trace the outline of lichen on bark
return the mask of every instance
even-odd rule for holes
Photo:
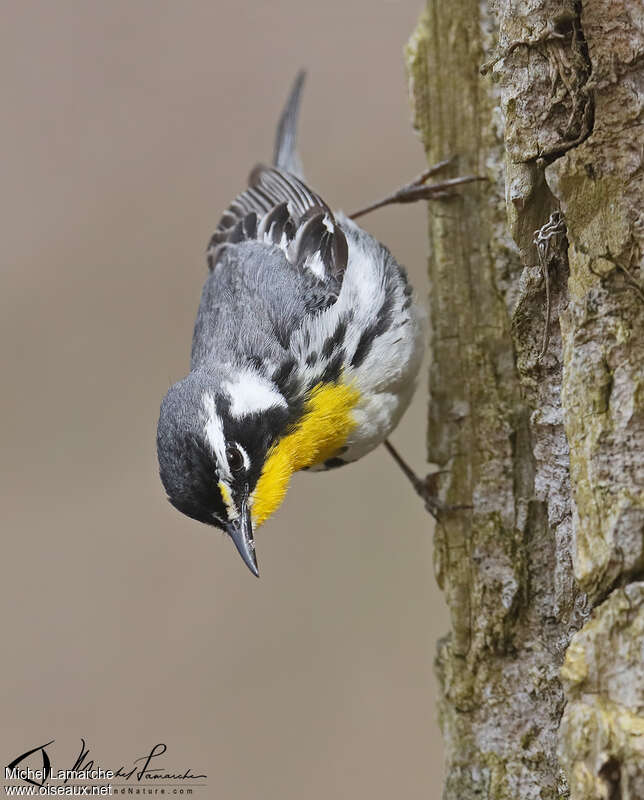
[[[637,800],[644,797],[644,675],[642,645],[644,641],[644,583],[638,582],[614,591],[606,601],[600,605],[584,628],[574,636],[567,652],[561,672],[568,700],[561,724],[561,760],[569,776],[573,796],[593,800],[616,797],[625,800]]]
[[[644,223],[640,210],[644,166],[642,162],[643,12],[635,0],[580,2],[572,0],[492,0],[488,2],[429,0],[406,50],[414,119],[430,163],[458,153],[458,171],[486,176],[489,182],[429,207],[431,352],[428,457],[441,468],[438,489],[446,510],[436,527],[435,570],[451,611],[451,632],[439,645],[437,667],[441,685],[439,707],[447,754],[446,799],[586,797],[576,776],[587,768],[601,787],[615,770],[633,781],[644,763],[634,766],[627,746],[588,767],[591,745],[574,755],[578,740],[570,734],[578,695],[559,674],[573,636],[619,591],[644,573],[644,297],[640,283]],[[533,237],[555,211],[563,212],[567,233],[552,240],[545,264],[540,265]],[[620,708],[637,730],[644,707],[644,689],[639,687],[638,704]],[[547,316],[544,271],[549,274],[549,345],[542,359],[540,353]]]

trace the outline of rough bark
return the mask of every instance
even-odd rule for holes
[[[485,175],[489,181],[429,207],[431,352],[428,450],[441,471],[434,484],[444,506],[436,531],[435,566],[451,612],[451,633],[438,645],[437,668],[441,684],[440,715],[448,758],[444,798],[644,799],[644,582],[644,494],[644,292],[642,288],[644,147],[644,12],[640,0],[451,0],[429,0],[406,50],[414,118],[430,163],[458,153],[455,172]],[[550,338],[540,358],[547,323]]]

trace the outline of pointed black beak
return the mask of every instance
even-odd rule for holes
[[[227,530],[244,562],[255,576],[259,578],[259,573],[256,559],[251,516],[250,510],[247,499],[245,497],[241,503],[240,516],[235,520],[227,524]]]

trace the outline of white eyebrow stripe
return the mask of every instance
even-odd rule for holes
[[[204,393],[202,400],[203,405],[206,415],[206,420],[204,428],[206,438],[213,450],[217,459],[220,477],[230,480],[231,478],[226,456],[226,444],[223,429],[223,423],[216,411],[214,399],[209,393]]]

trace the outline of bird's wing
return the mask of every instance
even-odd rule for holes
[[[211,240],[207,251],[209,267],[212,271],[217,259],[217,252],[224,245],[253,240],[281,248],[290,263],[311,272],[320,279],[340,284],[347,264],[348,248],[346,239],[327,204],[301,180],[294,175],[275,168],[260,165],[253,170],[249,179],[249,188],[238,196],[224,213]]]
[[[285,354],[290,354],[292,336],[312,317],[327,309],[337,301],[338,291],[332,281],[319,279],[311,271],[300,269],[288,262],[283,252],[277,247],[250,240],[220,248],[215,266],[206,279],[194,331],[192,357],[192,369],[215,353],[218,360],[234,363],[241,355],[264,363],[285,364]]]

